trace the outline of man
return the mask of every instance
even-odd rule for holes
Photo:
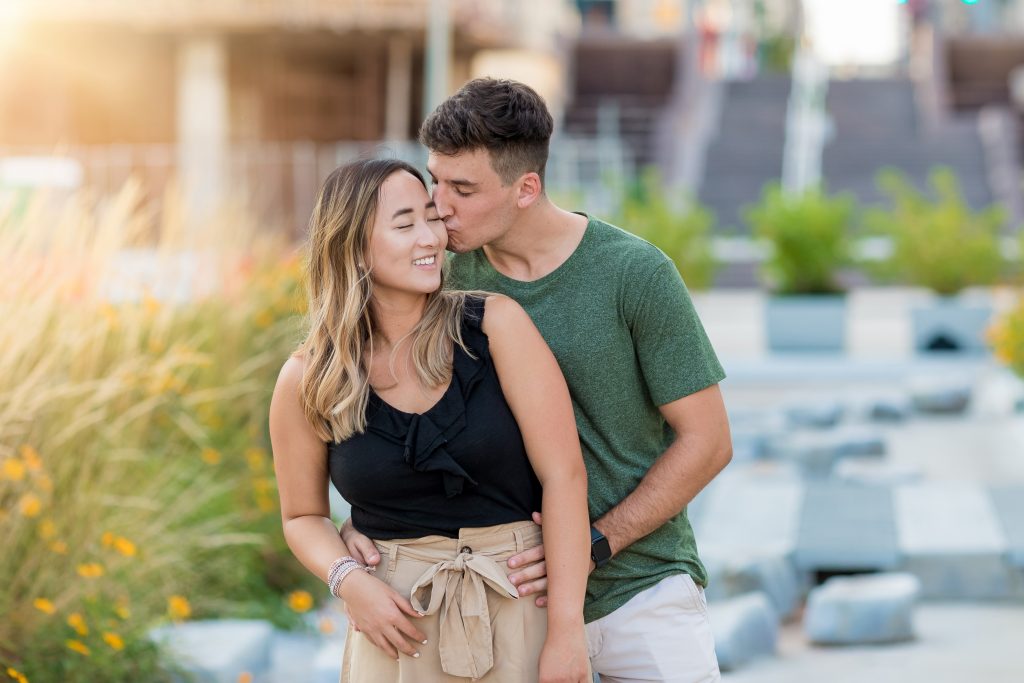
[[[423,124],[419,137],[430,153],[428,166],[434,185],[433,197],[448,230],[451,265],[449,287],[502,292],[525,307],[557,358],[570,388],[587,470],[592,531],[592,568],[584,613],[592,666],[604,681],[711,681],[720,679],[702,588],[708,581],[684,507],[731,460],[729,427],[718,385],[724,375],[674,263],[653,246],[600,220],[560,209],[544,193],[543,181],[553,120],[542,99],[530,87],[508,80],[476,79],[439,106]],[[522,596],[543,591],[546,586],[542,547],[510,559],[509,565],[524,568],[510,577]],[[347,545],[373,561],[373,546],[351,528],[342,528]]]

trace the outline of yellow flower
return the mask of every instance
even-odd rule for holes
[[[24,463],[15,458],[6,458],[3,462],[2,468],[0,468],[0,479],[7,479],[13,481],[21,481],[25,476],[26,469]]]
[[[252,683],[253,677],[251,673],[247,672],[243,672],[239,674],[237,679],[237,683]]]
[[[51,615],[55,613],[56,609],[53,603],[49,600],[45,598],[38,598],[33,601],[33,606],[46,614]]]
[[[41,538],[45,540],[52,538],[56,535],[56,528],[52,520],[48,519],[45,519],[40,522],[38,529],[38,533]]]
[[[269,327],[273,324],[274,320],[272,313],[268,310],[264,309],[257,314],[254,319],[254,323],[258,328],[265,329]]]
[[[201,453],[201,457],[204,462],[210,465],[216,465],[220,463],[222,457],[220,453],[217,449],[207,447],[202,449]]]
[[[258,473],[264,471],[266,464],[266,452],[261,448],[254,447],[246,450],[245,455],[249,468],[253,471]]]
[[[103,640],[113,649],[117,651],[124,649],[125,645],[123,640],[118,634],[107,632],[102,635]]]
[[[88,635],[89,631],[88,627],[83,617],[80,613],[75,612],[69,615],[66,620],[68,625],[77,633],[81,636],[84,636]]]
[[[292,591],[288,596],[288,605],[293,611],[301,613],[306,612],[313,607],[313,598],[309,592],[302,590]]]
[[[117,537],[114,541],[114,550],[122,555],[126,557],[134,557],[137,553],[136,545],[124,537]]]
[[[116,603],[114,609],[115,614],[122,620],[128,620],[131,616],[130,608],[127,599],[123,598],[119,598]]]
[[[324,617],[319,620],[318,624],[318,628],[321,633],[327,635],[334,633],[335,629],[335,624],[331,619]]]
[[[98,563],[93,562],[91,563],[84,563],[77,566],[77,573],[84,578],[97,578],[103,576],[104,572],[104,569],[102,565]]]
[[[151,293],[147,291],[143,294],[142,302],[145,313],[149,316],[153,316],[160,311],[161,307],[160,301],[153,297]]]
[[[83,643],[77,640],[71,639],[66,641],[66,645],[68,648],[85,656],[90,656],[90,649]]]
[[[191,615],[192,611],[189,601],[184,596],[174,595],[168,599],[168,611],[172,619],[178,621],[186,619]]]
[[[51,479],[44,473],[41,473],[36,476],[35,482],[37,487],[42,491],[46,493],[51,493],[53,489],[53,484]]]
[[[266,495],[274,493],[275,481],[273,478],[266,477],[262,477],[253,480],[253,487],[257,494],[261,494]]]
[[[107,531],[102,534],[101,538],[101,542],[103,546],[108,548],[112,546],[114,542],[115,536],[111,531]]]
[[[50,544],[50,550],[55,553],[63,555],[67,554],[68,550],[68,546],[64,541],[60,540],[56,540]]]
[[[29,445],[22,445],[19,450],[22,459],[30,471],[37,472],[41,470],[43,466],[41,458],[35,448]]]
[[[22,515],[26,517],[34,517],[39,515],[42,508],[42,504],[38,497],[30,493],[24,495],[19,502],[19,510]]]
[[[117,329],[119,325],[119,321],[117,311],[114,307],[106,303],[101,309],[101,312],[106,321],[109,328],[112,329]]]
[[[13,679],[18,683],[28,683],[28,680],[26,676],[12,667],[7,667],[6,671],[8,676]]]
[[[256,499],[257,507],[261,512],[268,513],[275,511],[276,507],[276,500],[274,497],[264,494],[257,494]]]

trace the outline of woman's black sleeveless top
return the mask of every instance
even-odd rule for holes
[[[357,530],[375,539],[412,538],[434,534],[457,538],[460,528],[483,527],[529,519],[531,512],[540,510],[541,488],[526,455],[521,433],[501,389],[489,350],[488,338],[481,329],[484,309],[483,298],[467,296],[461,334],[474,359],[455,344],[451,384],[439,401],[422,415],[403,412],[386,403],[371,390],[366,414],[367,430],[344,441],[328,444],[329,476],[340,493],[352,505],[352,522]]]

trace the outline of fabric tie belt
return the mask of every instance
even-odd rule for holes
[[[414,609],[425,614],[434,614],[440,611],[439,624],[439,651],[443,671],[449,675],[476,679],[485,675],[494,665],[493,638],[487,596],[487,586],[503,597],[518,599],[518,593],[500,566],[487,556],[473,554],[469,548],[464,548],[455,559],[438,562],[425,571],[416,581],[411,591],[411,603]],[[423,602],[429,590],[429,604],[424,607]]]

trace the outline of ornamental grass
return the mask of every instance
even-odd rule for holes
[[[166,196],[157,211],[131,183],[113,198],[0,197],[0,474],[0,672],[15,680],[67,682],[168,681],[174,668],[145,635],[154,624],[210,617],[259,617],[285,625],[299,619],[288,603],[310,580],[284,547],[266,425],[267,408],[278,370],[300,336],[300,265],[291,246],[236,207],[225,209],[198,229],[185,229],[179,202]]]

